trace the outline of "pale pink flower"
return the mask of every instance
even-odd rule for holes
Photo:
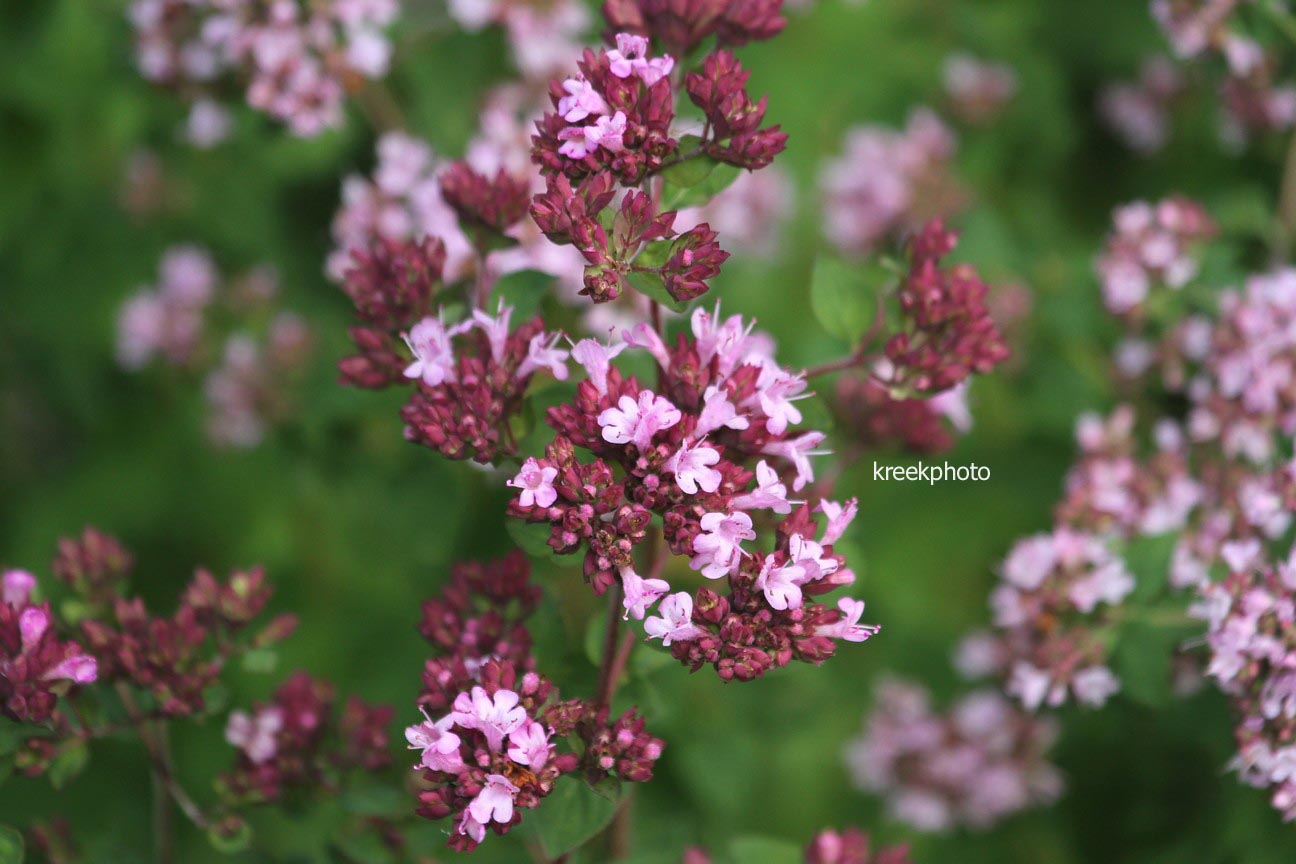
[[[419,379],[429,386],[437,386],[455,377],[455,358],[450,332],[438,318],[426,317],[414,325],[408,334],[402,335],[415,359],[404,371],[405,378]]]
[[[558,113],[569,123],[575,123],[594,115],[602,115],[607,113],[608,107],[600,94],[584,79],[579,77],[565,79],[562,85],[564,91],[568,94],[560,99],[557,106]]]
[[[433,721],[424,708],[420,707],[425,717],[425,722],[405,728],[405,736],[410,749],[421,750],[420,762],[414,767],[421,767],[436,771],[447,771],[454,772],[462,769],[463,765],[460,749],[461,739],[451,729],[454,724],[453,715],[448,715],[439,721]]]
[[[97,662],[94,657],[83,654],[77,654],[66,658],[55,666],[45,672],[41,677],[47,680],[57,680],[64,679],[79,684],[93,683],[97,678]]]
[[[816,635],[826,636],[851,642],[862,642],[877,634],[881,628],[877,625],[859,623],[864,611],[865,605],[864,601],[848,597],[839,598],[837,605],[843,617],[836,623],[817,627]]]
[[[647,609],[670,590],[669,583],[659,578],[644,579],[630,566],[619,568],[624,593],[623,602],[625,609],[623,620],[633,617],[637,620],[643,619]]]
[[[754,586],[763,592],[767,601],[771,607],[778,610],[797,609],[802,605],[802,596],[801,585],[811,580],[805,566],[799,563],[789,561],[779,566],[776,555],[768,555],[765,560],[761,571]]]
[[[5,571],[0,581],[0,601],[15,607],[19,607],[27,605],[36,586],[35,576],[24,570],[13,569]]]
[[[626,343],[619,343],[605,345],[593,339],[582,339],[574,345],[571,351],[571,357],[585,369],[589,380],[600,395],[607,395],[607,378],[612,361],[626,348]]]
[[[20,640],[23,651],[31,650],[38,644],[50,626],[50,617],[43,607],[29,606],[21,612],[18,619]]]
[[[743,553],[739,544],[744,540],[750,540],[756,537],[751,518],[746,513],[738,512],[731,514],[713,512],[702,515],[700,522],[701,532],[694,538],[693,549],[695,554],[690,563],[692,569],[701,571],[703,576],[710,579],[717,579],[729,575],[737,565]]]
[[[514,797],[521,790],[506,777],[498,774],[489,774],[482,789],[468,806],[466,812],[476,822],[484,826],[492,822],[507,824],[513,819]]]
[[[662,638],[664,646],[668,647],[674,642],[683,642],[698,638],[702,633],[702,629],[692,623],[693,601],[691,595],[686,592],[678,592],[665,598],[658,607],[661,617],[650,617],[644,620],[644,628],[649,638]]]
[[[554,347],[561,337],[560,333],[547,334],[542,333],[536,334],[529,342],[527,355],[519,366],[515,374],[518,379],[523,378],[541,369],[548,369],[556,380],[565,381],[569,375],[565,362],[570,354],[567,350]]]
[[[1105,666],[1094,666],[1077,671],[1072,677],[1071,685],[1077,699],[1081,704],[1096,708],[1103,706],[1111,695],[1119,691],[1120,683],[1114,674]]]
[[[741,415],[729,397],[728,392],[721,387],[713,384],[707,387],[703,395],[703,405],[694,429],[696,435],[703,436],[721,428],[740,430],[748,428],[749,423],[746,417]]]
[[[546,508],[552,506],[558,497],[553,482],[558,472],[554,466],[541,466],[536,459],[529,457],[524,463],[516,476],[505,483],[509,486],[521,490],[517,503],[523,507],[537,506]]]
[[[809,460],[810,456],[825,455],[827,451],[818,451],[814,449],[825,439],[823,432],[811,431],[792,439],[771,442],[764,447],[761,452],[767,455],[780,456],[792,462],[797,473],[793,486],[793,491],[799,491],[809,482],[814,481],[814,472]]]
[[[504,738],[527,719],[526,711],[519,706],[519,695],[512,690],[500,689],[492,697],[481,686],[473,686],[471,693],[460,693],[454,703],[452,716],[455,724],[468,729],[475,729],[483,733],[491,750],[499,751]]]
[[[653,436],[658,432],[672,427],[682,419],[681,411],[665,398],[657,396],[651,391],[645,390],[640,392],[637,401],[627,395],[620,396],[617,407],[604,410],[597,416],[604,440],[614,444],[635,444],[641,451],[650,448]]]
[[[858,511],[858,499],[852,498],[843,505],[830,500],[822,500],[816,510],[823,513],[827,517],[828,521],[822,541],[826,545],[836,542],[844,533],[856,516]]]
[[[720,458],[719,452],[710,447],[698,445],[691,447],[686,442],[665,462],[664,470],[674,475],[677,483],[684,492],[691,495],[698,493],[699,486],[703,491],[710,493],[717,490],[723,478],[719,471],[711,467],[719,462]]]
[[[780,481],[778,473],[763,459],[758,462],[755,473],[757,484],[756,489],[735,497],[731,502],[733,507],[740,510],[763,509],[770,509],[779,514],[791,513],[791,504],[788,500],[786,486]]]
[[[529,767],[533,772],[542,770],[550,754],[549,733],[543,725],[533,720],[529,720],[509,734],[509,748],[507,752],[508,757],[517,764]]]
[[[259,710],[253,715],[238,710],[230,713],[224,737],[228,743],[242,751],[253,764],[260,765],[274,758],[277,751],[277,735],[284,725],[282,711],[276,707],[267,707]]]
[[[646,350],[651,354],[662,369],[666,370],[670,369],[670,359],[667,347],[655,328],[647,322],[640,322],[632,328],[622,330],[622,336],[628,345]],[[704,431],[697,434],[705,434]]]
[[[496,364],[501,364],[505,358],[507,340],[510,332],[509,326],[512,308],[500,301],[496,317],[492,316],[479,309],[473,309],[473,320],[476,327],[486,336],[492,359]]]

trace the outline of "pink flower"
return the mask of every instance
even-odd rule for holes
[[[507,825],[513,818],[514,796],[521,790],[503,775],[492,774],[487,776],[486,783],[478,794],[467,807],[466,813],[476,822],[483,826],[493,821]]]
[[[78,684],[85,684],[94,682],[97,678],[97,662],[94,657],[83,654],[76,654],[66,658],[55,666],[45,672],[41,677],[47,680],[69,680]]]
[[[50,618],[44,608],[32,606],[25,609],[21,612],[18,619],[21,645],[24,652],[35,648],[49,628]]]
[[[806,389],[806,380],[798,375],[793,375],[771,363],[764,367],[758,379],[757,400],[762,411],[767,416],[766,427],[772,435],[781,435],[786,432],[789,425],[802,422],[802,415],[792,402],[812,394],[797,395]]]
[[[527,718],[525,710],[519,706],[519,695],[512,690],[500,689],[492,697],[481,686],[473,686],[471,693],[460,693],[454,702],[452,715],[454,723],[468,729],[475,729],[483,733],[491,750],[498,751],[505,737],[521,725]]]
[[[509,325],[512,308],[500,301],[497,316],[492,316],[479,309],[473,310],[473,319],[476,327],[486,335],[492,359],[497,364],[503,363],[506,353],[506,346],[510,330]]]
[[[14,569],[5,571],[0,581],[0,601],[15,607],[26,606],[30,601],[31,595],[36,585],[36,581],[33,575],[26,571]]]
[[[277,735],[283,727],[283,713],[278,707],[267,707],[259,710],[253,715],[238,710],[230,713],[224,737],[228,743],[242,751],[253,764],[260,765],[273,759],[277,752]]]
[[[549,733],[544,726],[533,720],[529,720],[510,734],[507,755],[515,763],[528,767],[534,772],[542,769],[550,754]]]
[[[643,579],[632,567],[621,567],[620,572],[624,595],[623,603],[626,611],[622,618],[625,620],[632,616],[637,620],[643,620],[647,609],[670,590],[670,585],[665,580],[658,578]]]
[[[455,377],[455,358],[451,340],[451,335],[440,320],[428,316],[415,324],[408,335],[402,336],[416,359],[404,371],[405,378],[420,379],[427,385],[435,387]]]
[[[748,429],[749,423],[745,417],[740,415],[725,390],[716,385],[711,385],[703,392],[703,406],[694,429],[695,434],[702,436],[722,427],[737,430]]]
[[[568,95],[560,98],[557,107],[558,112],[568,123],[576,123],[592,115],[603,115],[607,113],[608,107],[602,96],[582,77],[567,78],[562,85],[563,89]]]
[[[842,616],[837,623],[818,627],[815,634],[854,642],[862,642],[877,634],[881,629],[879,625],[859,624],[865,608],[864,601],[846,597],[840,598],[837,604]]]
[[[758,509],[770,509],[779,514],[791,513],[791,505],[788,500],[786,486],[780,482],[778,474],[765,460],[761,460],[756,467],[757,489],[736,497],[731,502],[734,508],[743,510]]]
[[[717,579],[729,575],[737,565],[743,552],[740,548],[741,541],[755,539],[756,535],[752,527],[752,520],[746,513],[738,512],[727,515],[723,513],[714,512],[704,514],[700,521],[701,532],[694,540],[693,547],[695,554],[690,563],[692,569],[701,571],[703,576],[710,579]]]
[[[618,33],[615,38],[617,47],[607,52],[609,63],[609,70],[615,76],[623,79],[634,75],[644,82],[648,87],[670,74],[675,62],[669,55],[651,59],[647,57],[649,45],[646,37],[624,33]]]
[[[598,416],[598,424],[603,427],[602,436],[608,443],[618,444],[634,443],[641,451],[650,448],[653,436],[658,432],[670,428],[681,420],[682,414],[668,399],[656,396],[651,390],[640,391],[637,401],[628,396],[620,397],[617,408],[606,409]]]
[[[691,622],[693,607],[692,597],[686,592],[679,592],[664,599],[659,606],[660,617],[651,617],[644,620],[644,628],[649,638],[661,638],[664,646],[668,647],[674,642],[682,642],[695,639],[702,634],[702,630]]]
[[[559,149],[560,154],[573,159],[583,159],[587,155],[601,147],[613,153],[620,152],[624,147],[623,136],[626,130],[626,117],[624,112],[618,110],[613,116],[599,116],[593,125],[567,127],[558,133],[558,137],[564,142]]]
[[[540,369],[549,369],[554,378],[560,381],[565,381],[569,375],[565,362],[570,352],[555,347],[562,334],[557,333],[549,334],[539,333],[532,337],[529,343],[527,355],[519,366],[515,374],[520,379]]]
[[[799,491],[809,482],[814,481],[814,473],[808,457],[816,455],[823,455],[828,451],[818,451],[814,449],[826,438],[822,432],[805,432],[794,439],[770,442],[761,451],[766,454],[780,456],[792,462],[797,472],[797,476],[793,483],[793,491]]]
[[[436,771],[456,772],[462,769],[463,763],[459,748],[461,743],[459,736],[450,730],[454,723],[453,715],[449,715],[439,721],[433,721],[424,709],[420,708],[424,714],[425,722],[405,728],[405,736],[411,749],[422,750],[419,766]]]
[[[1077,700],[1082,704],[1097,708],[1105,704],[1109,697],[1120,690],[1120,682],[1106,666],[1093,666],[1076,672],[1072,677],[1071,685]]]
[[[517,475],[505,484],[521,490],[517,503],[523,507],[537,506],[546,508],[552,506],[557,499],[557,492],[552,484],[558,472],[556,467],[546,465],[542,466],[535,458],[527,458]]]
[[[626,343],[618,343],[606,346],[593,339],[583,339],[576,343],[571,350],[571,358],[584,367],[590,381],[601,396],[607,394],[607,378],[612,360],[626,348]]]
[[[828,520],[828,524],[825,530],[822,542],[826,545],[834,543],[842,536],[857,514],[858,508],[858,499],[852,498],[844,505],[828,500],[822,500],[816,510],[825,514]]]
[[[767,601],[771,607],[778,610],[797,609],[802,605],[802,596],[801,585],[809,580],[806,568],[799,563],[789,562],[782,565],[776,565],[776,555],[768,555],[755,584],[758,589],[763,591]]]
[[[662,369],[666,370],[670,369],[670,359],[667,347],[658,332],[648,322],[641,322],[631,329],[622,329],[622,336],[628,345],[646,350],[651,354]]]
[[[699,487],[706,492],[711,493],[717,490],[723,478],[720,472],[711,467],[720,461],[719,452],[712,448],[698,445],[690,448],[686,442],[665,462],[664,469],[674,475],[677,483],[684,492],[691,495],[697,494]]]

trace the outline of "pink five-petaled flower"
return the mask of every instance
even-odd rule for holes
[[[755,584],[757,588],[763,592],[767,601],[771,607],[777,610],[798,609],[802,604],[802,592],[800,586],[811,579],[810,571],[803,563],[789,561],[781,565],[777,565],[777,555],[768,555],[765,560]]]
[[[37,582],[30,572],[15,569],[5,571],[0,582],[0,601],[15,607],[20,607],[28,604]]]
[[[791,504],[788,500],[786,486],[780,482],[778,473],[762,459],[756,466],[757,489],[731,499],[732,506],[740,510],[761,509],[770,509],[779,514],[787,514],[791,512]]]
[[[454,723],[465,728],[478,730],[486,737],[488,746],[493,751],[498,752],[505,737],[521,725],[527,718],[525,710],[519,706],[519,695],[512,690],[500,689],[492,697],[481,686],[473,686],[471,693],[460,693],[454,702],[452,715]]]
[[[858,508],[858,499],[852,498],[844,504],[824,499],[815,510],[824,513],[828,520],[822,541],[825,545],[834,543],[842,536],[857,514]]]
[[[608,107],[603,98],[591,84],[582,77],[574,77],[564,80],[562,88],[568,95],[560,98],[557,107],[558,112],[568,123],[576,123],[593,115],[602,115],[607,113]]]
[[[541,369],[549,369],[554,378],[564,382],[568,376],[568,370],[565,364],[569,352],[555,347],[557,342],[562,337],[560,333],[548,334],[538,333],[530,339],[527,355],[519,365],[515,374],[520,379]]]
[[[880,625],[863,624],[859,623],[864,611],[865,605],[864,601],[846,597],[840,598],[837,604],[842,616],[837,623],[819,626],[816,631],[816,635],[856,642],[863,642],[880,631]]]
[[[790,424],[801,423],[802,415],[793,402],[811,395],[802,393],[806,387],[804,376],[791,374],[779,367],[774,362],[769,362],[763,367],[757,383],[757,395],[759,404],[766,417],[766,428],[772,435],[783,435]]]
[[[492,316],[479,309],[473,309],[473,319],[475,326],[483,332],[487,338],[492,360],[497,364],[501,364],[505,358],[507,341],[509,336],[509,325],[512,309],[501,300],[498,307],[497,316]]]
[[[717,579],[729,575],[737,565],[743,552],[740,547],[741,541],[755,539],[756,535],[752,527],[752,520],[746,513],[738,512],[731,514],[714,512],[704,514],[699,522],[702,532],[694,539],[693,548],[695,554],[690,563],[692,569],[701,570],[703,576],[710,579]]]
[[[460,827],[460,832],[470,834],[478,843],[484,838],[485,826],[492,821],[507,825],[513,819],[514,798],[520,789],[504,776],[499,774],[489,774],[486,779],[486,783],[478,794],[469,804],[465,812],[464,820]]]
[[[523,507],[537,506],[544,508],[552,506],[557,499],[557,493],[552,483],[559,473],[556,467],[546,465],[542,466],[535,458],[531,457],[525,461],[517,475],[505,484],[521,490],[517,503]]]
[[[609,71],[615,76],[623,79],[634,75],[642,80],[645,85],[652,86],[671,72],[674,66],[673,58],[668,55],[651,59],[647,57],[649,46],[647,37],[626,33],[618,33],[615,37],[617,47],[607,52],[609,63]]]
[[[665,462],[664,469],[675,476],[676,482],[686,494],[697,494],[699,487],[704,491],[710,493],[717,490],[723,478],[719,471],[711,467],[720,461],[720,455],[715,449],[701,445],[690,447],[687,443],[683,443],[678,450]]]
[[[623,620],[632,616],[637,620],[643,620],[647,609],[670,590],[670,585],[665,580],[658,578],[643,579],[632,567],[621,567],[620,572],[624,595],[623,602],[625,609]]]
[[[434,387],[454,378],[455,372],[455,358],[451,340],[452,334],[438,318],[427,317],[415,324],[408,334],[402,335],[415,359],[404,371],[405,378],[420,379],[427,385]]]
[[[277,736],[283,725],[283,713],[278,707],[266,707],[257,711],[252,715],[242,711],[233,711],[229,716],[225,733],[225,738],[228,743],[242,751],[253,764],[260,765],[274,758],[277,752]]]
[[[659,606],[660,617],[649,617],[644,622],[645,631],[649,638],[662,638],[664,646],[668,647],[674,642],[682,642],[695,639],[702,634],[702,629],[692,623],[693,599],[687,592],[678,592],[664,599]]]
[[[97,678],[97,662],[94,657],[84,654],[75,654],[65,659],[45,672],[41,677],[47,680],[57,680],[62,679],[69,680],[77,684],[84,684],[93,683]]]
[[[611,365],[611,360],[615,358],[627,347],[625,342],[605,345],[593,339],[582,339],[574,345],[571,351],[571,357],[585,369],[589,380],[600,396],[607,395],[607,379]]]
[[[797,472],[797,476],[793,483],[793,491],[799,491],[809,482],[814,481],[814,473],[808,457],[816,455],[824,455],[826,451],[818,451],[814,449],[826,438],[823,432],[811,431],[803,434],[794,439],[770,442],[761,451],[766,454],[780,456],[792,462]]]
[[[710,385],[703,393],[703,406],[693,431],[696,435],[705,435],[722,427],[738,430],[748,429],[749,423],[746,417],[739,414],[736,407],[730,400],[726,391],[716,385]]]
[[[459,750],[461,742],[459,736],[450,730],[454,722],[453,716],[449,715],[438,721],[433,721],[424,708],[420,707],[425,717],[425,722],[405,728],[405,736],[411,749],[422,750],[420,761],[414,768],[421,767],[436,771],[458,772],[464,766]]]
[[[543,725],[533,720],[529,720],[510,734],[507,755],[513,762],[530,768],[533,772],[540,771],[544,766],[550,754],[549,733]]]
[[[626,128],[626,115],[619,109],[615,114],[599,116],[593,125],[567,127],[558,133],[558,138],[564,142],[559,149],[559,153],[573,159],[582,159],[591,152],[601,147],[615,154],[625,148],[623,138]]]
[[[605,409],[598,417],[604,440],[614,444],[634,443],[641,451],[650,448],[653,436],[658,432],[670,428],[682,419],[682,413],[669,400],[655,395],[652,391],[645,390],[640,392],[637,401],[627,395],[620,396],[618,407]]]

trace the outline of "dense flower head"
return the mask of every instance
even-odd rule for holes
[[[1020,810],[1053,802],[1062,792],[1062,776],[1043,757],[1057,735],[1054,723],[1026,714],[994,691],[982,690],[965,695],[944,714],[933,711],[927,691],[916,685],[891,679],[878,687],[875,706],[866,719],[863,735],[847,745],[846,760],[857,787],[884,795],[890,816],[921,831],[943,831],[958,826],[985,828]]]
[[[247,103],[286,124],[294,134],[309,137],[342,125],[344,97],[365,79],[380,79],[387,73],[392,48],[385,31],[399,13],[398,0],[334,0],[307,3],[296,0],[272,0],[263,4],[222,0],[134,0],[129,11],[137,42],[137,63],[144,78],[186,93],[212,93],[223,80],[233,78],[246,87]]]
[[[23,723],[47,723],[55,714],[59,697],[75,687],[97,681],[98,665],[95,657],[87,653],[75,642],[60,639],[49,602],[35,603],[32,596],[37,581],[31,574],[20,570],[6,570],[0,578],[0,713],[12,721]]]
[[[975,124],[983,124],[995,119],[1015,96],[1019,86],[1016,74],[1010,66],[984,61],[967,54],[952,54],[945,59],[942,70],[944,88],[954,113],[967,122]]]
[[[270,702],[230,712],[225,731],[226,741],[238,751],[234,765],[217,783],[228,798],[244,803],[278,801],[293,789],[307,790],[330,789],[336,785],[338,773],[352,770],[377,771],[389,765],[388,730],[394,711],[388,706],[371,706],[351,696],[339,712],[334,687],[299,671],[289,676],[274,694]]]
[[[913,453],[939,453],[952,448],[958,434],[967,432],[971,425],[971,417],[967,404],[966,382],[937,395],[925,398],[895,398],[887,387],[871,375],[844,374],[837,381],[835,408],[852,436],[863,445],[873,449],[899,448]]]
[[[624,332],[625,341],[608,345],[584,339],[571,352],[586,372],[573,401],[550,408],[546,419],[557,434],[542,458],[532,457],[514,485],[522,491],[510,507],[512,515],[550,527],[549,545],[559,554],[584,553],[584,576],[598,595],[617,585],[628,615],[643,620],[649,638],[660,638],[678,660],[695,669],[710,663],[724,680],[749,680],[795,659],[819,664],[834,652],[836,640],[865,641],[878,628],[859,623],[864,604],[845,598],[834,609],[813,599],[853,582],[854,576],[832,546],[849,524],[856,508],[825,501],[818,506],[827,518],[822,530],[809,505],[789,499],[814,479],[810,458],[824,435],[794,428],[803,418],[795,404],[807,388],[804,378],[776,365],[769,340],[736,315],[723,320],[717,311],[694,310],[689,333],[680,333],[671,346],[646,324]],[[641,572],[634,549],[646,540],[653,514],[661,517],[665,544],[708,582],[694,593],[674,590],[656,571]],[[659,366],[659,385],[647,389],[612,362],[628,350],[645,351]],[[758,530],[769,530],[774,542],[764,552],[757,546]],[[590,452],[593,461],[578,460],[577,448]],[[545,471],[533,485],[523,477]],[[657,616],[646,614],[660,602]]]
[[[120,585],[133,568],[133,558],[117,539],[92,527],[86,527],[80,536],[59,538],[57,552],[51,567],[54,576],[72,589],[93,607],[98,607],[115,595]]]
[[[1081,704],[1099,707],[1119,688],[1119,682],[1106,666],[1108,646],[1102,635],[1103,618],[1133,591],[1134,581],[1124,562],[1103,538],[1060,526],[1051,533],[1034,535],[1017,542],[1005,560],[1000,570],[1001,581],[990,597],[995,626],[1000,629],[1008,655],[1008,692],[1032,711],[1044,704],[1059,706],[1071,695]]]
[[[158,280],[155,286],[143,288],[123,305],[118,320],[117,358],[121,366],[128,369],[140,369],[158,355],[173,365],[184,365],[193,361],[201,343],[204,311],[215,297],[220,277],[208,252],[195,246],[175,246],[168,249],[160,260]]]
[[[957,236],[936,219],[910,241],[910,267],[898,290],[902,319],[901,330],[890,337],[884,351],[890,366],[889,383],[895,391],[933,394],[952,389],[974,373],[986,373],[1008,358],[1010,352],[989,312],[987,301],[988,288],[971,265],[941,266],[941,260],[956,246]]]
[[[217,679],[226,661],[241,649],[267,646],[286,638],[295,629],[295,617],[288,615],[276,617],[250,635],[244,632],[262,612],[271,592],[260,569],[235,573],[223,584],[205,570],[199,570],[182,596],[178,608],[171,617],[152,617],[140,598],[116,597],[109,615],[80,622],[87,646],[98,660],[100,680],[126,683],[150,694],[158,713],[170,716],[188,716],[205,708],[204,690]]]
[[[1174,197],[1154,203],[1136,202],[1118,208],[1114,214],[1114,229],[1096,266],[1103,285],[1104,300],[1109,310],[1116,314],[1130,314],[1140,310],[1155,288],[1181,289],[1196,275],[1198,267],[1196,253],[1198,245],[1215,233],[1214,225],[1202,206],[1185,198]]]
[[[702,144],[705,153],[722,162],[753,170],[766,167],[786,147],[787,135],[776,125],[762,128],[767,99],[752,100],[745,90],[749,75],[730,51],[720,50],[706,56],[700,71],[688,73],[684,82],[690,99],[704,114],[710,134]]]
[[[933,111],[923,108],[912,111],[902,132],[875,126],[855,127],[846,134],[841,155],[825,164],[819,179],[824,201],[823,220],[824,235],[840,252],[862,256],[921,227],[931,218],[948,214],[957,205],[957,195],[948,171],[957,144],[954,135]]]

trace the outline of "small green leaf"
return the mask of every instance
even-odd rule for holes
[[[240,819],[236,824],[228,824],[212,829],[207,832],[209,843],[218,852],[229,855],[240,853],[250,848],[253,838],[253,829],[248,823]]]
[[[278,663],[278,653],[272,648],[258,648],[246,652],[242,658],[242,667],[248,672],[256,674],[268,674],[274,671]]]
[[[554,550],[546,544],[551,532],[548,524],[526,522],[517,518],[509,517],[506,521],[506,529],[510,537],[518,547],[531,557],[541,559],[546,559],[552,556]]]
[[[72,739],[62,745],[59,751],[52,761],[48,773],[50,783],[57,791],[62,789],[82,772],[88,762],[89,756],[89,750],[84,740]]]
[[[810,298],[813,313],[824,330],[852,345],[857,343],[874,320],[876,292],[892,278],[879,264],[853,264],[830,256],[821,256],[815,263],[811,281]]]
[[[683,312],[687,307],[687,302],[678,300],[673,297],[668,293],[660,276],[654,273],[632,271],[626,274],[626,278],[636,290],[675,312]]]
[[[734,864],[800,864],[802,857],[800,848],[794,844],[784,841],[761,837],[746,837],[735,839],[730,846],[730,853]]]
[[[719,162],[709,157],[698,157],[667,169],[662,175],[664,180],[660,205],[663,210],[674,210],[705,205],[734,182],[738,177],[742,169],[735,166]],[[676,170],[683,173],[673,175]]]
[[[581,846],[599,833],[611,821],[619,805],[618,801],[607,798],[595,792],[585,783],[573,777],[565,777],[558,780],[554,791],[534,814],[528,814],[528,821],[535,820],[537,833],[547,858],[553,859]]]
[[[22,864],[25,857],[25,842],[22,833],[9,825],[0,825],[0,864]]]
[[[1195,629],[1191,624],[1173,620],[1163,623],[1146,620],[1129,620],[1122,625],[1112,660],[1113,669],[1121,681],[1122,693],[1137,702],[1153,708],[1162,708],[1173,700],[1173,688],[1171,663],[1175,650],[1193,636]]]
[[[366,816],[385,816],[401,812],[407,805],[407,798],[397,787],[375,783],[353,784],[344,791],[341,797],[342,808],[351,813]]]
[[[503,276],[496,282],[492,292],[492,296],[500,299],[514,308],[514,324],[530,319],[538,311],[541,301],[554,284],[554,277],[542,271],[529,269],[514,272]]]

